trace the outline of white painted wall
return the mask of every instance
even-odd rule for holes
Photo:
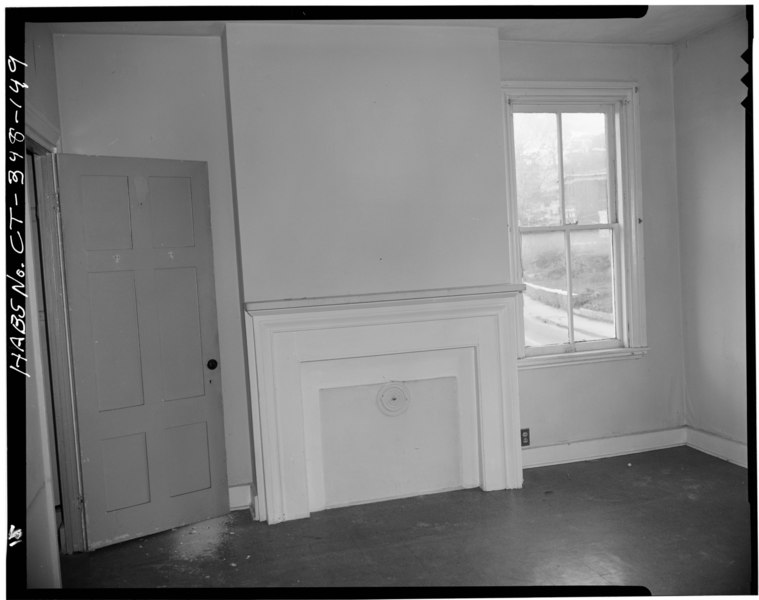
[[[25,90],[26,112],[26,126],[32,125],[36,134],[41,135],[54,145],[60,138],[60,123],[56,84],[56,76],[53,43],[53,36],[49,25],[41,23],[26,23],[25,28],[25,57],[15,57],[22,60],[28,65],[23,70],[25,82],[29,87]]]
[[[127,156],[204,161],[208,163],[220,347],[220,356],[227,452],[229,486],[251,483],[252,475],[248,401],[236,240],[221,45],[219,37],[140,36],[122,35],[59,35],[55,39],[63,151],[69,153],[112,156]]]
[[[676,110],[678,183],[684,330],[685,334],[686,420],[688,425],[733,441],[746,442],[747,389],[745,273],[745,112],[740,103],[747,95],[747,89],[740,80],[749,70],[740,56],[748,47],[747,21],[740,18],[674,48],[674,83]]]
[[[273,24],[229,24],[226,30],[244,291],[246,301],[350,294],[503,283],[507,276],[506,220],[502,109],[499,97],[498,50],[496,29]]]
[[[671,50],[669,46],[501,42],[501,72],[504,80],[601,81],[635,81],[639,85],[642,172],[647,324],[650,353],[642,359],[520,371],[520,398],[522,426],[531,428],[531,445],[541,446],[674,428],[684,425],[683,403],[684,391],[677,192]]]

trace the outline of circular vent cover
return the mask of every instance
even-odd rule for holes
[[[399,382],[392,382],[384,385],[379,389],[377,396],[377,406],[382,413],[389,416],[397,416],[403,414],[408,409],[410,402],[408,390],[405,385]]]

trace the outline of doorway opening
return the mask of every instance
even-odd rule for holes
[[[30,136],[26,139],[27,199],[30,205],[32,239],[27,250],[36,267],[37,279],[34,283],[40,291],[42,301],[38,316],[43,347],[43,382],[49,417],[48,430],[51,435],[53,485],[57,532],[60,553],[67,554],[85,550],[84,526],[81,489],[73,400],[72,375],[70,361],[67,316],[67,298],[63,273],[58,202],[55,183],[55,168],[53,151]]]
[[[43,361],[42,370],[43,393],[47,407],[48,425],[47,430],[50,435],[49,445],[53,452],[51,465],[56,529],[59,549],[64,550],[64,524],[60,489],[59,462],[57,447],[58,434],[53,416],[53,406],[55,402],[51,382],[52,376],[50,367],[48,319],[46,306],[51,301],[45,297],[44,275],[43,270],[39,216],[39,191],[36,186],[35,157],[48,155],[47,151],[37,143],[32,141],[27,143],[25,161],[27,188],[26,200],[29,204],[29,211],[32,221],[30,228],[33,240],[27,240],[26,252],[27,260],[33,260],[35,280],[33,284],[43,300],[38,309],[38,314],[31,317],[37,319],[41,334],[40,339],[42,344],[41,353]]]

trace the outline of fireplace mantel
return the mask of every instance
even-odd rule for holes
[[[256,517],[271,523],[306,517],[314,511],[348,503],[342,498],[330,498],[330,481],[336,467],[324,462],[336,454],[334,439],[323,440],[324,415],[335,414],[334,405],[323,404],[336,396],[333,390],[362,389],[394,383],[402,390],[406,383],[421,394],[414,407],[431,406],[423,390],[440,390],[440,382],[454,382],[445,389],[455,389],[455,407],[448,428],[455,425],[460,443],[461,475],[456,487],[480,487],[485,491],[522,487],[519,406],[516,361],[516,297],[524,286],[505,284],[501,285],[406,292],[251,302],[246,303],[257,487]],[[412,476],[406,489],[382,491],[368,501],[435,491],[414,488]],[[386,427],[388,417],[377,411],[378,426]],[[346,454],[360,449],[345,447]],[[426,446],[421,438],[416,446]],[[369,459],[365,469],[373,468]]]

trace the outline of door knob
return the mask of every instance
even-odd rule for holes
[[[217,360],[213,359],[210,359],[207,363],[207,365],[208,369],[213,370],[217,369],[218,364]]]

